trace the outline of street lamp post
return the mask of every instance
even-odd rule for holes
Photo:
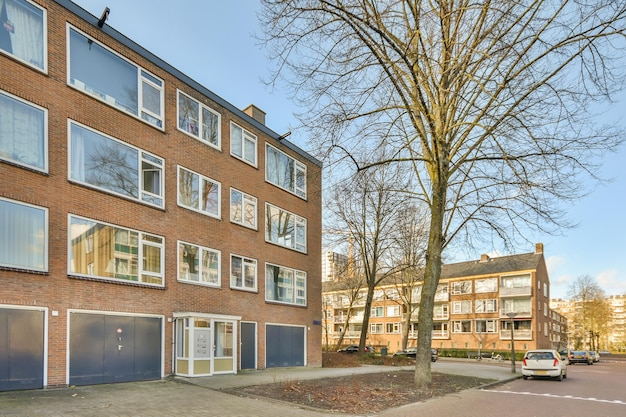
[[[515,357],[514,338],[514,322],[513,320],[517,313],[513,312],[506,313],[506,315],[510,320],[511,332],[511,371],[512,373],[516,373]]]

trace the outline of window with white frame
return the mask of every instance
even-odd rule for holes
[[[385,295],[388,300],[396,300],[400,299],[400,295],[398,289],[394,288],[389,288],[385,290]]]
[[[231,122],[230,129],[231,155],[232,155],[244,161],[253,166],[257,167],[257,137],[248,131],[237,125]]]
[[[452,332],[455,333],[471,333],[472,331],[472,324],[471,320],[463,320],[459,321],[453,321]]]
[[[522,288],[531,287],[531,275],[520,275],[518,276],[501,277],[503,278],[501,283],[502,287],[511,289],[514,288]]]
[[[266,301],[271,301],[306,306],[306,272],[294,269],[266,263]]]
[[[48,209],[6,199],[0,197],[0,266],[14,268],[44,272],[48,270]]]
[[[451,294],[453,295],[468,294],[472,293],[472,281],[467,280],[469,281],[459,281],[451,282]]]
[[[164,84],[162,80],[135,64],[131,62],[74,28],[68,25],[69,53],[68,84],[94,97],[107,104],[123,111],[161,129],[164,129]]]
[[[179,90],[177,103],[178,115],[178,129],[207,144],[218,149],[221,149],[221,117],[219,113],[187,95]]]
[[[384,291],[380,289],[375,289],[373,295],[373,301],[383,301],[384,299]]]
[[[396,322],[392,323],[386,323],[386,333],[391,334],[396,334],[400,333],[401,325],[400,323]]]
[[[28,0],[0,0],[0,17],[3,25],[0,29],[0,50],[26,64],[42,71],[47,71],[47,42],[46,38],[47,28],[47,14],[45,9]]]
[[[379,317],[383,317],[384,315],[384,310],[382,306],[371,307],[371,312],[370,317],[374,318]]]
[[[548,297],[548,285],[549,284],[545,283],[543,285],[543,293],[544,297]]]
[[[230,274],[231,278],[230,287],[232,288],[253,291],[257,291],[257,261],[254,259],[244,257],[237,255],[231,255],[231,270]]]
[[[389,317],[399,317],[401,314],[400,306],[398,305],[392,305],[386,307],[386,316]]]
[[[478,313],[490,313],[497,312],[497,299],[483,299],[481,300],[476,300],[474,301],[475,307],[475,312]]]
[[[266,241],[288,248],[296,250],[300,252],[306,252],[306,219],[271,204],[267,203],[266,208],[265,237]]]
[[[47,142],[47,110],[7,93],[0,91],[0,159],[36,170],[47,172],[48,167]]]
[[[88,219],[70,215],[69,220],[69,269],[68,274],[99,278],[108,280],[132,282],[158,286],[164,286],[164,238],[160,236],[120,227]]]
[[[231,188],[230,191],[230,221],[252,229],[257,229],[257,198],[238,190]]]
[[[435,304],[435,305],[433,309],[433,319],[436,320],[445,320],[449,318],[449,313],[448,304]]]
[[[384,324],[382,323],[370,323],[370,333],[373,334],[383,334],[384,332]]]
[[[447,301],[449,300],[448,283],[438,284],[435,295],[435,301]]]
[[[464,300],[460,301],[456,301],[452,302],[452,314],[467,314],[472,312],[472,301],[470,300]]]
[[[182,167],[178,165],[178,204],[183,207],[217,218],[221,218],[221,184],[214,180]]]
[[[544,302],[543,305],[544,312],[544,316],[547,316],[548,314],[548,308],[547,303]]]
[[[494,320],[476,320],[475,323],[475,328],[477,333],[497,333],[498,329],[497,320],[493,319]]]
[[[497,292],[498,290],[498,279],[494,277],[495,278],[478,279],[474,281],[474,293]]]
[[[164,207],[164,160],[161,158],[72,121],[69,121],[70,141],[70,171],[69,176],[71,180],[109,192],[159,207]]]
[[[219,287],[220,285],[220,258],[221,256],[220,251],[213,249],[181,241],[178,241],[178,280],[184,282],[195,283]]]
[[[298,161],[274,147],[266,143],[266,180],[271,183],[280,187],[302,198],[306,198],[306,165]]]

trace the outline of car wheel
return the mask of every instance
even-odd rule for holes
[[[558,381],[562,381],[563,377],[563,376],[562,372],[557,378]]]
[[[564,373],[563,375],[563,379],[566,379],[567,377],[567,373]]]
[[[523,379],[526,380],[528,379],[528,376],[524,375],[523,374]]]

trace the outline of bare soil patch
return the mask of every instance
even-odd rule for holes
[[[379,357],[367,355],[336,353],[324,353],[323,367],[353,367],[369,364],[386,365],[390,367],[388,372],[352,375],[343,377],[296,381],[286,381],[240,388],[226,391],[238,395],[258,396],[275,399],[327,411],[354,414],[370,414],[411,403],[423,401],[479,386],[494,381],[486,379],[437,373],[433,373],[431,387],[425,391],[416,390],[413,382],[414,372],[400,369],[393,366],[414,364],[414,361],[406,358]]]

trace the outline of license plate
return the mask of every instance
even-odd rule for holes
[[[534,372],[536,373],[534,374],[539,375],[547,375],[547,371],[543,370],[539,370]]]

